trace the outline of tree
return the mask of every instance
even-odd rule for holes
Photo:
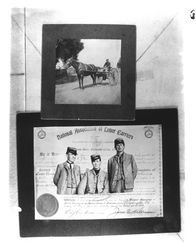
[[[64,62],[69,58],[73,56],[76,60],[77,58],[79,53],[84,47],[83,43],[79,40],[81,39],[59,39],[57,40],[56,49],[56,63],[58,60],[58,58],[61,58]]]
[[[117,63],[117,68],[121,68],[121,59],[120,57]]]

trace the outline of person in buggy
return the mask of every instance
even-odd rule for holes
[[[110,59],[106,59],[106,61],[103,66],[104,70],[103,71],[107,73],[108,72],[111,70],[111,64],[109,60]],[[106,80],[106,76],[102,79],[105,80]]]
[[[105,70],[106,71],[110,71],[111,67],[111,63],[110,63],[109,59],[106,59],[106,61],[103,66],[103,67]]]

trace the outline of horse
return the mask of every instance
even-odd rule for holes
[[[72,57],[68,59],[67,60],[65,64],[65,68],[67,69],[72,66],[75,70],[78,78],[79,83],[79,87],[80,89],[84,89],[83,82],[84,76],[91,76],[93,80],[93,84],[96,84],[96,77],[97,67],[95,65],[91,64],[85,64],[81,62],[80,62]]]

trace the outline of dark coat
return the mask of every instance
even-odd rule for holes
[[[137,166],[135,161],[133,155],[127,154],[128,153],[123,153],[123,167],[125,186],[125,190],[132,189],[134,186],[134,181],[136,177],[137,173]],[[115,155],[108,160],[108,173],[109,187],[109,191],[111,192],[115,192],[116,189],[117,181],[119,181],[119,166]]]
[[[79,166],[74,164],[73,166],[73,170],[71,171],[68,163],[66,162],[65,162],[58,165],[53,179],[54,184],[57,186],[57,194],[70,194],[70,192],[68,192],[68,188],[74,189],[77,191],[78,186],[80,182],[81,177],[80,168]]]

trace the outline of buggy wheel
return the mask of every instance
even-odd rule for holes
[[[113,68],[109,74],[108,77],[110,86],[111,85],[117,85],[119,81],[119,74],[117,69]]]
[[[119,73],[117,69],[114,69],[113,74],[114,84],[117,85],[118,84],[120,79],[119,78]]]
[[[113,77],[112,72],[109,72],[107,77],[109,82],[109,85],[113,85],[114,84],[114,80]]]

